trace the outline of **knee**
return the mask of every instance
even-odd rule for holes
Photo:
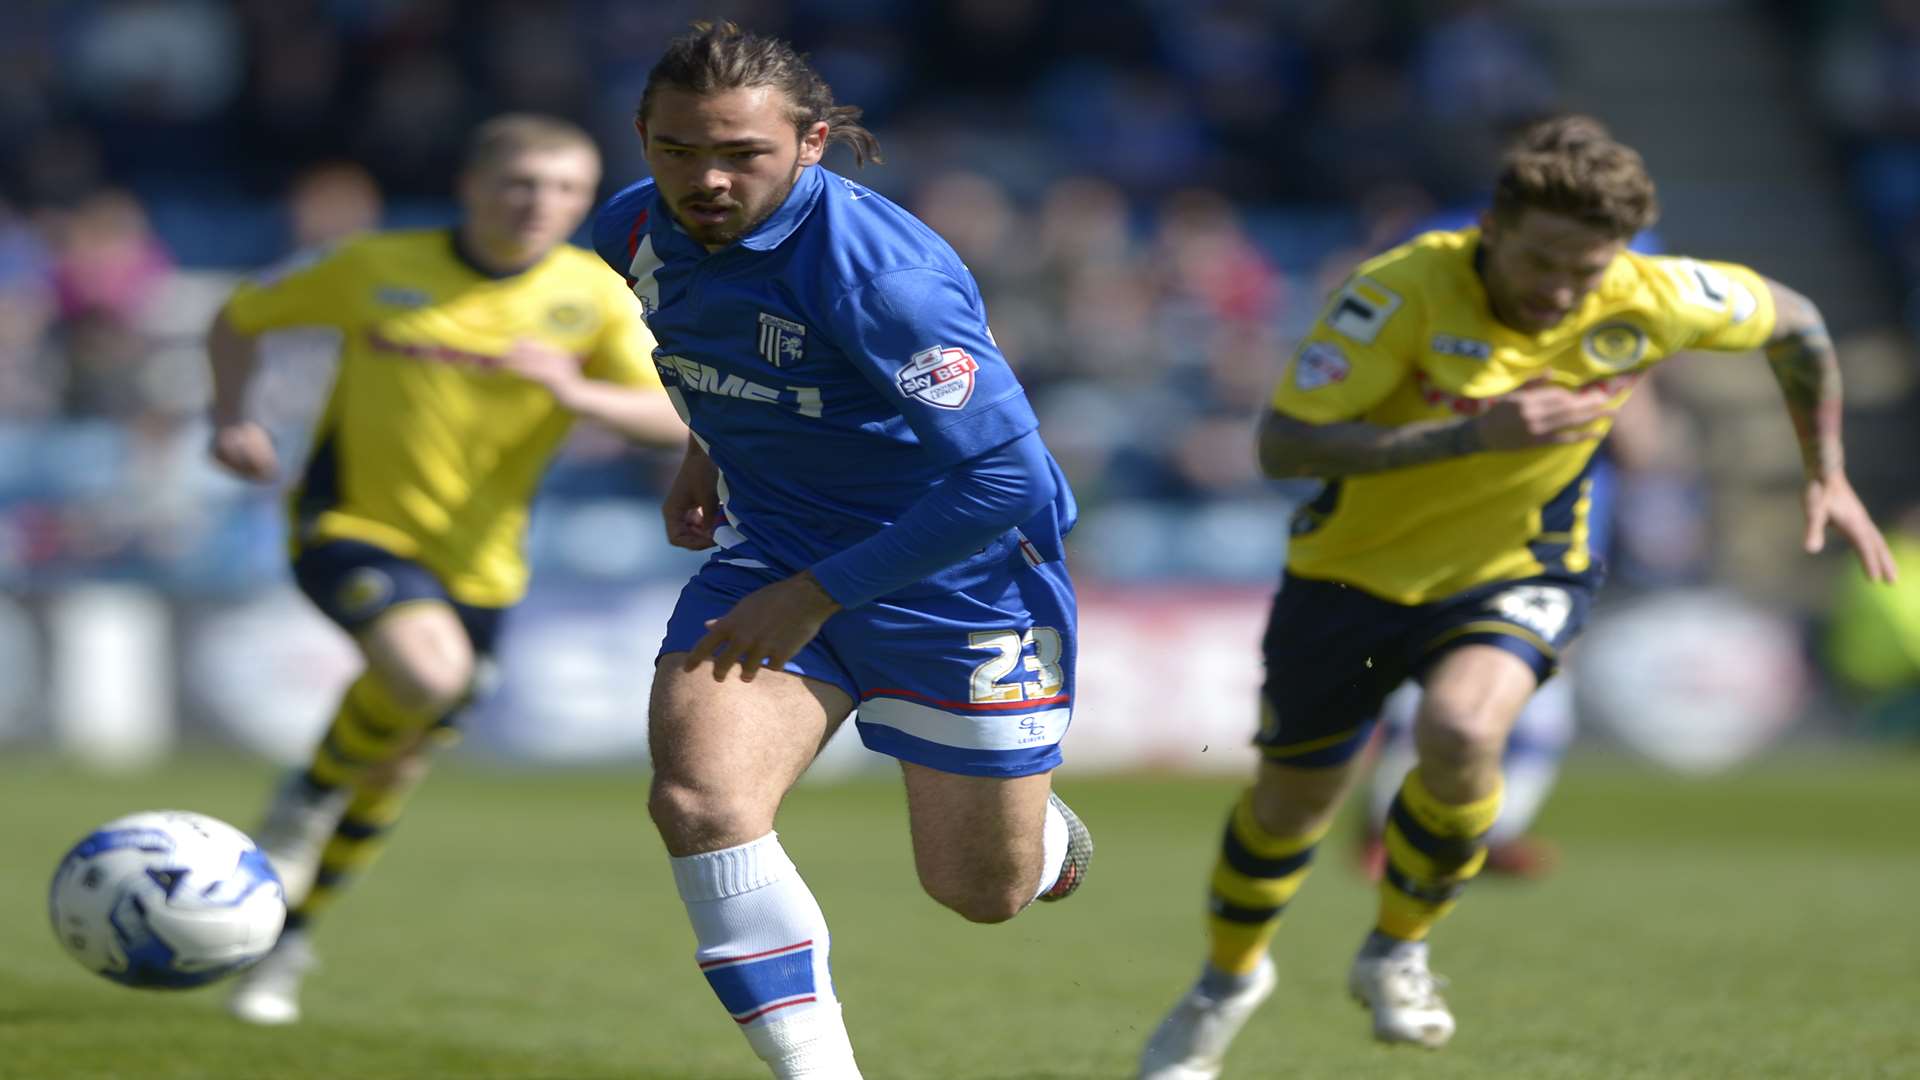
[[[437,719],[450,713],[465,700],[471,688],[475,672],[472,658],[450,659],[431,664],[408,665],[384,672],[382,678],[396,703],[410,712]]]
[[[1022,889],[1015,883],[1004,880],[987,880],[949,876],[933,876],[922,872],[921,879],[923,887],[931,898],[970,922],[984,924],[1000,923],[1010,920],[1032,901],[1034,889]]]
[[[1416,730],[1416,745],[1423,765],[1448,771],[1465,772],[1497,764],[1503,752],[1509,723],[1488,709],[1471,707],[1441,698],[1423,702]]]
[[[1261,829],[1274,836],[1299,836],[1318,831],[1337,810],[1350,778],[1350,769],[1338,766],[1324,769],[1283,768],[1270,765],[1262,768],[1252,794],[1253,814]]]
[[[656,774],[650,788],[648,804],[649,814],[671,854],[677,857],[717,850],[753,840],[772,830],[771,813],[754,805],[750,799],[712,787]]]

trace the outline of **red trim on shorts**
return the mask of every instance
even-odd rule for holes
[[[990,711],[1027,711],[1036,707],[1067,704],[1072,696],[1064,694],[1042,699],[994,703],[964,703],[939,699],[909,690],[893,688],[883,688],[870,691],[863,695],[863,701],[882,696],[889,696],[916,699],[950,709]]]

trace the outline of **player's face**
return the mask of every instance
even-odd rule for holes
[[[483,257],[512,267],[533,262],[574,234],[591,206],[601,170],[597,153],[589,147],[576,145],[518,151],[467,173],[461,182],[465,237]]]
[[[1537,209],[1523,209],[1516,219],[1503,223],[1489,214],[1483,218],[1484,280],[1493,314],[1500,322],[1525,333],[1541,333],[1559,324],[1600,284],[1608,268],[1625,247],[1625,240],[1569,217]]]
[[[802,169],[821,160],[828,125],[819,122],[803,134],[795,131],[787,93],[772,86],[751,86],[701,94],[666,85],[658,90],[645,116],[636,123],[658,190],[682,228],[710,251],[736,242],[776,211],[788,196]]]

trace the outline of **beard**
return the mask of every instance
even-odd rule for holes
[[[731,245],[760,226],[783,205],[797,182],[801,167],[797,165],[778,190],[770,193],[766,200],[757,205],[739,204],[743,215],[739,224],[700,225],[688,222],[682,215],[679,207],[674,207],[674,214],[681,227],[697,242],[705,246],[717,248]]]

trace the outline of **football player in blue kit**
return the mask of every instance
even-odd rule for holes
[[[651,70],[635,121],[653,177],[617,193],[595,218],[595,249],[628,280],[658,341],[655,365],[693,435],[662,512],[674,544],[716,551],[683,590],[661,648],[650,702],[651,810],[697,939],[696,961],[722,1004],[776,1077],[859,1077],[828,965],[828,925],[772,828],[782,799],[842,721],[854,711],[864,745],[901,762],[916,869],[927,894],[973,922],[1003,922],[1035,900],[1062,899],[1083,881],[1093,848],[1086,830],[1049,787],[1073,708],[1076,606],[1062,551],[1076,508],[1023,392],[989,333],[979,289],[949,244],[888,199],[817,164],[830,143],[846,142],[860,161],[877,157],[877,142],[789,44],[723,23],[695,23]]]

